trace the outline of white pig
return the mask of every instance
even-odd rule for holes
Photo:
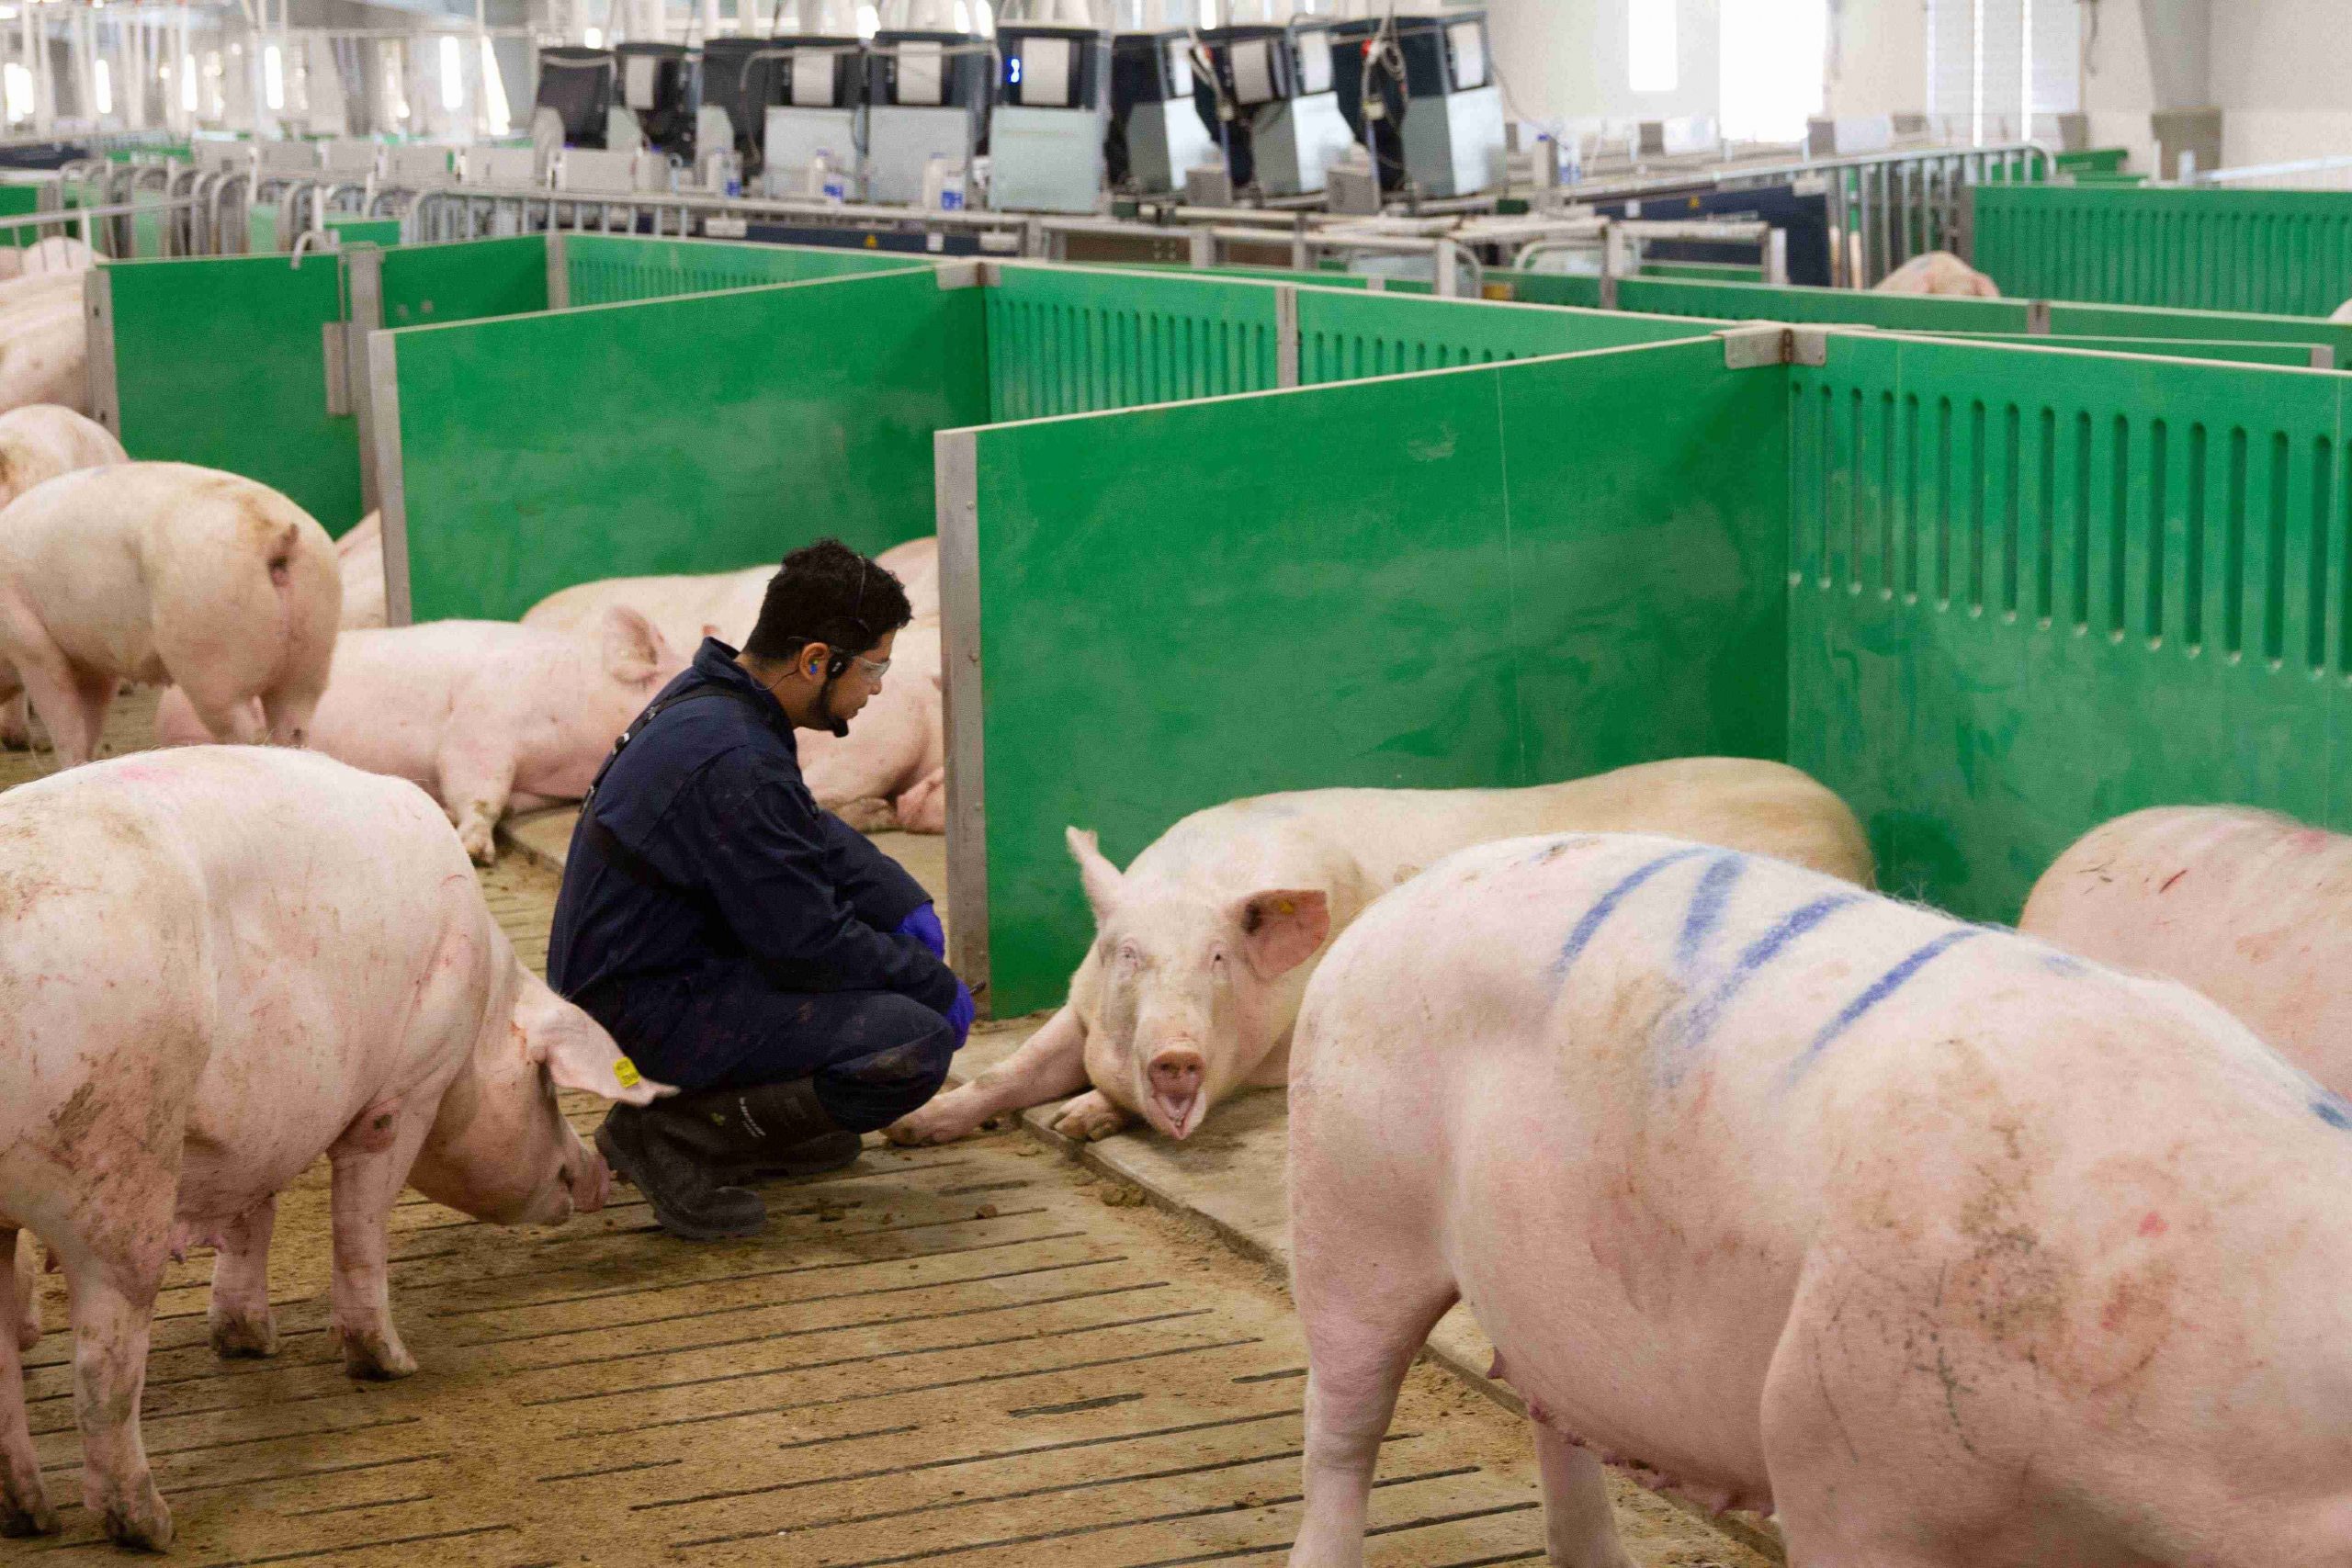
[[[1325,790],[1243,800],[1188,816],[1136,857],[1124,875],[1099,852],[1093,833],[1068,830],[1099,933],[1071,982],[1068,1005],[1005,1062],[891,1126],[888,1136],[903,1145],[942,1142],[966,1134],[989,1117],[1094,1086],[1058,1112],[1054,1128],[1067,1135],[1099,1139],[1136,1115],[1179,1139],[1195,1131],[1213,1104],[1240,1088],[1286,1082],[1290,1033],[1317,953],[1374,898],[1443,856],[1471,844],[1545,829],[1668,831],[1786,858],[1865,885],[1872,874],[1867,840],[1846,805],[1801,771],[1772,761],[1702,757],[1644,764],[1562,784],[1513,791]]]
[[[569,633],[498,622],[448,621],[345,633],[338,643],[331,681],[311,721],[309,744],[351,765],[419,783],[441,802],[469,854],[483,865],[495,860],[495,826],[508,809],[527,810],[582,796],[618,735],[685,663],[643,616],[616,605],[587,633]],[[205,728],[177,693],[167,693],[158,709],[156,731],[165,745],[202,743]]]
[[[599,580],[561,590],[540,601],[523,615],[524,624],[568,628],[588,624],[610,604],[624,604],[648,616],[675,646],[691,650],[712,626],[716,635],[740,649],[757,621],[767,586],[779,569],[773,564],[713,574],[655,576]],[[939,610],[936,539],[928,536],[893,547],[873,558],[900,579],[916,621],[937,616]]]
[[[2098,962],[2182,981],[2227,1008],[2267,1042],[2334,1091],[2352,1096],[2352,840],[2271,814],[2233,807],[2141,810],[2097,828],[2062,854],[2037,883],[2019,919],[2020,929]]]
[[[347,630],[384,627],[388,618],[380,512],[370,512],[361,522],[336,541],[338,570],[343,588],[342,628]]]
[[[944,733],[941,682],[941,631],[937,619],[920,619],[901,630],[895,640],[890,670],[881,687],[841,738],[825,731],[801,731],[797,741],[804,778],[817,803],[864,832],[896,827],[910,832],[943,833],[945,826],[944,788]]]
[[[388,1216],[406,1180],[438,1201],[502,1224],[554,1224],[605,1201],[610,1173],[563,1120],[553,1089],[571,1087],[639,1104],[663,1090],[627,1071],[608,1034],[526,971],[491,914],[457,840],[422,791],[294,749],[211,748],[119,758],[0,795],[0,1253],[14,1253],[20,1226],[34,1229],[61,1260],[70,1292],[84,1502],[118,1542],[163,1549],[173,1530],[141,1444],[140,1408],[153,1300],[167,1258],[207,1241],[218,1248],[209,1319],[214,1344],[227,1354],[266,1354],[277,1343],[267,1299],[267,1251],[276,1195],[324,1152],[333,1161],[332,1329],[355,1376],[398,1377],[415,1369],[389,1314]],[[0,1533],[54,1529],[28,1427],[17,1335],[0,1333]]]
[[[1935,251],[1914,257],[1876,284],[1875,291],[1894,294],[2001,299],[2000,289],[1989,276],[1977,271],[1951,252]]]
[[[1553,1563],[1630,1568],[1611,1521],[1600,1461],[1625,1461],[1708,1502],[1774,1512],[1793,1568],[2290,1568],[2352,1562],[2352,1110],[2188,988],[2110,973],[2012,933],[1974,927],[1781,863],[1659,838],[1577,835],[1497,843],[1460,854],[1375,905],[1321,965],[1301,1011],[1289,1121],[1294,1285],[1308,1343],[1305,1506],[1294,1568],[1352,1568],[1363,1561],[1366,1497],[1399,1381],[1433,1323],[1459,1299],[1472,1309],[1533,1419]]]
[[[341,601],[332,543],[318,524],[282,493],[237,476],[178,463],[127,463],[60,476],[0,509],[0,703],[25,690],[50,733],[61,766],[85,762],[95,752],[106,714],[120,680],[180,683],[210,736],[300,744],[326,681]]]
[[[47,404],[34,404],[0,412],[0,508],[40,483],[66,472],[119,464],[129,460],[120,444],[103,425],[68,408]],[[0,706],[0,744],[20,748],[31,744],[26,699],[20,692]],[[22,254],[0,248],[0,256]]]
[[[81,279],[77,276],[42,274],[0,283],[0,410],[43,403],[62,405],[87,414],[91,410],[87,368],[87,328]]]
[[[35,1236],[28,1229],[17,1232],[17,1242],[7,1259],[13,1277],[10,1289],[17,1314],[16,1337],[20,1351],[31,1351],[43,1335],[37,1293],[39,1273]]]

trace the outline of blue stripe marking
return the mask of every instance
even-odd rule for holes
[[[1724,1011],[1755,975],[1779,956],[1783,950],[1839,910],[1866,900],[1861,892],[1849,891],[1826,896],[1792,910],[1742,951],[1731,971],[1724,975],[1711,992],[1699,999],[1685,1012],[1678,1030],[1678,1045],[1686,1049],[1702,1043],[1710,1036]]]
[[[1551,970],[1555,982],[1565,978],[1570,967],[1622,902],[1654,875],[1670,866],[1713,851],[1695,846],[1672,852],[1634,870],[1613,886],[1592,906],[1572,930]]]
[[[1828,1022],[1791,1066],[1788,1076],[1792,1079],[1803,1075],[1819,1055],[1868,1012],[1893,995],[1943,952],[1959,943],[1983,933],[1984,928],[1967,927],[1948,931],[1917,948],[1852,999]]]
[[[1689,971],[1719,925],[1727,898],[1745,868],[1744,857],[1735,853],[1725,853],[1710,863],[1694,891],[1678,942],[1675,960],[1679,970]]]

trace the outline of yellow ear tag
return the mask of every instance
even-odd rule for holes
[[[1293,901],[1288,899],[1283,899],[1277,903],[1277,912],[1283,917],[1289,917],[1295,913],[1295,905]]]
[[[615,1076],[623,1088],[633,1088],[641,1081],[641,1076],[630,1058],[624,1055],[617,1057],[615,1067]]]

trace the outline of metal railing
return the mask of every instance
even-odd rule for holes
[[[2335,190],[2352,189],[2352,153],[2262,164],[2196,172],[2180,184],[2199,187]]]

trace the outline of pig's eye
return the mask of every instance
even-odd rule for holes
[[[1121,968],[1130,971],[1141,968],[1144,961],[1140,948],[1132,942],[1121,943],[1116,951],[1115,959]]]

